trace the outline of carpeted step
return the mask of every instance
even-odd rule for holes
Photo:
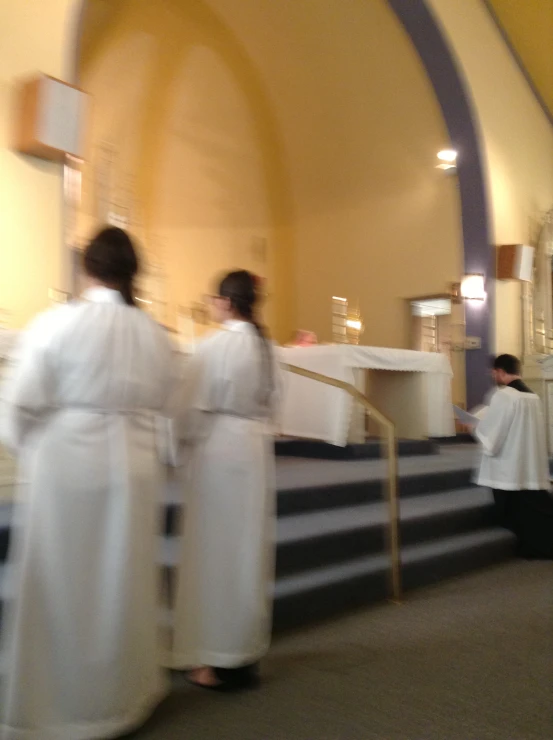
[[[279,518],[336,509],[352,507],[381,502],[385,494],[382,480],[375,478],[371,480],[356,480],[349,482],[297,486],[293,488],[277,491],[277,514]],[[470,487],[473,474],[471,467],[455,470],[422,473],[400,477],[399,482],[399,492],[402,499],[443,491],[463,489]],[[182,485],[175,476],[168,488],[165,527],[166,534],[174,534],[179,530],[183,496]]]
[[[382,461],[317,461],[280,459],[278,467],[279,490],[277,496],[278,522],[276,627],[300,624],[386,597],[389,569],[385,543],[386,507],[382,477],[386,470]],[[512,551],[512,537],[507,531],[490,528],[491,496],[485,491],[471,486],[473,459],[472,451],[451,449],[441,455],[424,458],[405,458],[400,461],[401,535],[405,587],[411,588],[507,557]],[[184,487],[177,471],[168,489],[166,502],[160,505],[162,527],[168,535],[178,532],[178,522],[183,510]],[[178,539],[169,536],[162,539],[160,560],[171,577],[178,559]],[[5,558],[9,537],[12,505],[0,505],[0,560]],[[0,575],[0,597],[7,596],[10,590],[10,572],[6,566]]]
[[[353,607],[383,600],[388,596],[389,570],[389,558],[386,554],[378,553],[312,568],[291,575],[280,573],[275,586],[275,629],[301,625],[345,611]],[[514,552],[514,537],[504,529],[489,528],[421,543],[404,545],[402,549],[403,583],[405,590],[432,583],[509,557]],[[178,561],[178,538],[162,538],[160,560],[172,570]],[[14,586],[10,566],[0,566],[0,598],[2,602],[12,596]],[[407,503],[404,518],[413,523],[424,516],[423,509],[427,502],[415,500]],[[279,550],[299,538],[301,528],[297,523],[280,532]],[[347,528],[344,520],[334,522],[335,530]],[[444,501],[435,508],[436,513],[444,505]],[[440,495],[433,497],[439,500]]]
[[[335,446],[321,441],[292,439],[276,439],[275,446],[276,456],[291,457],[297,457],[307,459],[338,460],[370,460],[379,459],[382,455],[381,442],[377,439],[372,439],[360,444],[349,444],[344,447]],[[398,440],[397,450],[399,457],[438,455],[439,451],[439,444],[432,440]]]
[[[382,502],[279,518],[277,525],[277,577],[319,568],[324,565],[338,564],[366,556],[385,552],[386,544],[387,506]],[[489,492],[483,489],[471,488],[406,499],[401,506],[401,540],[402,546],[460,534],[481,529],[490,525],[492,520],[493,502]],[[162,563],[170,568],[177,564],[178,552],[177,538],[168,537],[162,547]]]
[[[360,505],[382,500],[384,488],[382,480],[362,480],[349,483],[308,486],[278,491],[277,508],[279,517],[330,509]],[[399,481],[399,492],[402,499],[435,492],[465,488],[470,486],[474,471],[469,468],[450,471],[430,472],[401,477]]]
[[[384,494],[382,481],[377,479],[344,483],[335,483],[327,485],[305,486],[277,492],[277,511],[279,519],[284,517],[382,502]],[[442,491],[462,489],[469,486],[472,475],[471,469],[462,469],[404,476],[399,480],[401,499]],[[167,534],[173,534],[179,530],[183,496],[183,485],[176,474],[168,487],[163,526]],[[9,526],[11,515],[12,504],[0,505],[0,562],[5,558],[9,541]]]
[[[432,441],[440,446],[463,445],[476,445],[477,441],[473,435],[464,433],[449,437],[439,437],[431,438],[431,442]]]
[[[275,630],[299,626],[335,615],[345,610],[384,600],[389,594],[389,557],[378,555],[358,559],[281,579],[276,584],[274,615]],[[405,590],[432,583],[444,578],[498,562],[510,556],[514,551],[514,536],[505,530],[494,528],[474,533],[459,535],[428,544],[411,546],[403,549],[403,586]]]
[[[369,504],[280,518],[278,524],[277,576],[284,575],[328,564],[342,562],[371,554],[385,552],[388,520],[387,505],[383,502]],[[476,488],[470,488],[404,499],[401,503],[400,539],[403,546],[477,530],[489,526],[493,521],[493,501],[488,491]]]

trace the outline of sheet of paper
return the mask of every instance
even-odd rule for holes
[[[474,415],[454,405],[453,408],[455,416],[462,424],[473,427],[477,426],[480,420],[479,416]]]
[[[470,414],[475,417],[479,420],[482,420],[488,411],[490,406],[486,405],[481,405],[474,408],[469,411]]]

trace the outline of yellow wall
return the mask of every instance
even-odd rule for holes
[[[81,85],[93,95],[94,115],[91,123],[80,230],[85,236],[97,216],[99,144],[108,141],[116,148],[115,202],[132,203],[131,226],[153,259],[164,267],[167,279],[167,322],[175,326],[177,306],[188,306],[214,288],[214,278],[224,270],[243,266],[268,278],[271,296],[266,314],[276,336],[287,336],[295,324],[295,287],[293,275],[293,246],[289,237],[288,187],[283,174],[278,142],[265,93],[238,41],[202,2],[167,2],[155,6],[148,0],[120,1],[96,43],[86,33],[81,69]]]
[[[213,13],[198,0],[168,0],[162,4],[175,21],[150,67],[146,50],[143,55],[123,50],[122,62],[149,75],[148,103],[123,105],[129,99],[124,66],[105,62],[121,95],[120,115],[128,127],[136,122],[141,134],[122,159],[128,163],[147,162],[138,186],[145,204],[144,229],[157,251],[179,267],[172,288],[175,304],[201,292],[212,269],[239,261],[268,274],[275,297],[272,325],[281,337],[298,321],[329,337],[328,297],[339,292],[359,301],[368,325],[366,342],[407,346],[403,296],[440,291],[460,272],[458,201],[453,180],[444,180],[433,168],[435,150],[447,142],[436,103],[414,52],[383,0],[348,5],[332,0],[317,5],[317,13],[306,0],[284,6],[265,0],[212,0]],[[38,70],[67,78],[78,0],[0,0],[0,21],[3,30],[0,81],[0,306],[9,311],[13,325],[20,325],[46,304],[48,287],[67,287],[61,216],[61,168],[16,155],[8,149],[14,78]],[[459,56],[473,96],[483,134],[496,242],[530,241],[542,214],[553,202],[553,132],[479,0],[428,0]],[[87,36],[83,45],[91,81],[102,74],[93,55],[109,57],[114,47],[111,32],[129,7],[152,5],[139,0],[93,0],[101,10],[97,36]],[[498,349],[516,351],[520,346],[518,285],[504,284],[498,290]],[[268,237],[269,262],[257,265],[252,244],[259,235]],[[158,107],[150,105],[158,83],[167,79],[167,64],[173,72]],[[145,49],[154,19],[163,14],[158,3],[140,37]],[[505,23],[514,3],[493,0]],[[177,185],[195,206],[180,209]],[[116,11],[105,22],[106,7]],[[299,306],[293,305],[297,281]],[[185,39],[183,54],[175,48]],[[525,9],[536,11],[538,0]]]
[[[488,190],[491,213],[491,233],[495,244],[533,243],[543,214],[553,205],[553,129],[523,76],[481,0],[426,0],[445,31],[467,80],[482,135],[483,152],[488,176]],[[518,354],[522,352],[520,297],[520,284],[513,282],[497,282],[496,351]]]
[[[29,0],[21,1],[0,0],[0,26],[2,36],[0,58],[0,310],[8,311],[10,324],[20,327],[37,311],[48,304],[47,292],[50,287],[62,288],[64,279],[62,223],[62,190],[61,167],[18,155],[10,150],[11,127],[13,123],[13,86],[16,78],[40,71],[62,78],[68,71],[77,2],[73,0]]]
[[[455,181],[435,169],[436,152],[449,143],[438,105],[415,52],[384,0],[344,5],[338,0],[313,5],[306,0],[284,5],[265,0],[211,0],[212,13],[200,0],[169,0],[154,8],[145,0],[120,0],[100,43],[86,40],[81,79],[96,101],[91,139],[94,144],[116,131],[122,171],[135,173],[146,240],[164,263],[169,277],[170,322],[177,304],[185,305],[209,288],[212,274],[237,263],[268,275],[273,298],[270,323],[279,339],[286,339],[298,324],[315,330],[322,339],[331,339],[330,296],[340,293],[359,303],[367,325],[364,343],[410,347],[408,312],[404,298],[445,291],[460,274],[459,204]],[[268,264],[256,260],[254,245],[259,236],[268,240]],[[84,205],[90,216],[95,207],[90,185]]]
[[[320,15],[309,20],[296,9],[295,30],[287,27],[288,53],[284,62],[286,77],[297,81],[279,91],[290,113],[301,110],[301,116],[281,113],[294,187],[298,252],[299,323],[314,330],[324,339],[330,339],[330,296],[344,296],[359,306],[366,323],[363,344],[407,348],[411,346],[411,324],[405,298],[446,292],[461,272],[461,255],[458,194],[455,181],[435,169],[437,151],[448,145],[448,137],[435,96],[417,55],[386,3],[381,1],[347,4],[347,11],[340,0],[331,0],[317,7]]]
[[[495,14],[516,50],[539,92],[553,115],[553,0],[488,0]]]

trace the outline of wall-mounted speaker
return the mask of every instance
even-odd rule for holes
[[[44,74],[39,74],[18,82],[16,89],[16,112],[14,130],[14,149],[20,153],[51,161],[62,162],[66,155],[83,158],[83,135],[88,106],[89,96],[78,88]]]
[[[531,282],[533,278],[534,252],[534,248],[530,246],[518,244],[519,245],[502,245],[497,248],[497,270],[496,275],[499,280],[517,280]]]

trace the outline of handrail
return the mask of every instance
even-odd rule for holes
[[[399,519],[397,445],[395,424],[371,404],[369,400],[356,388],[350,383],[286,363],[280,363],[283,369],[293,374],[343,390],[364,407],[365,413],[386,429],[385,440],[385,446],[387,453],[388,473],[387,499],[389,520],[388,525],[388,544],[390,559],[390,580],[392,600],[399,603],[402,594]]]

